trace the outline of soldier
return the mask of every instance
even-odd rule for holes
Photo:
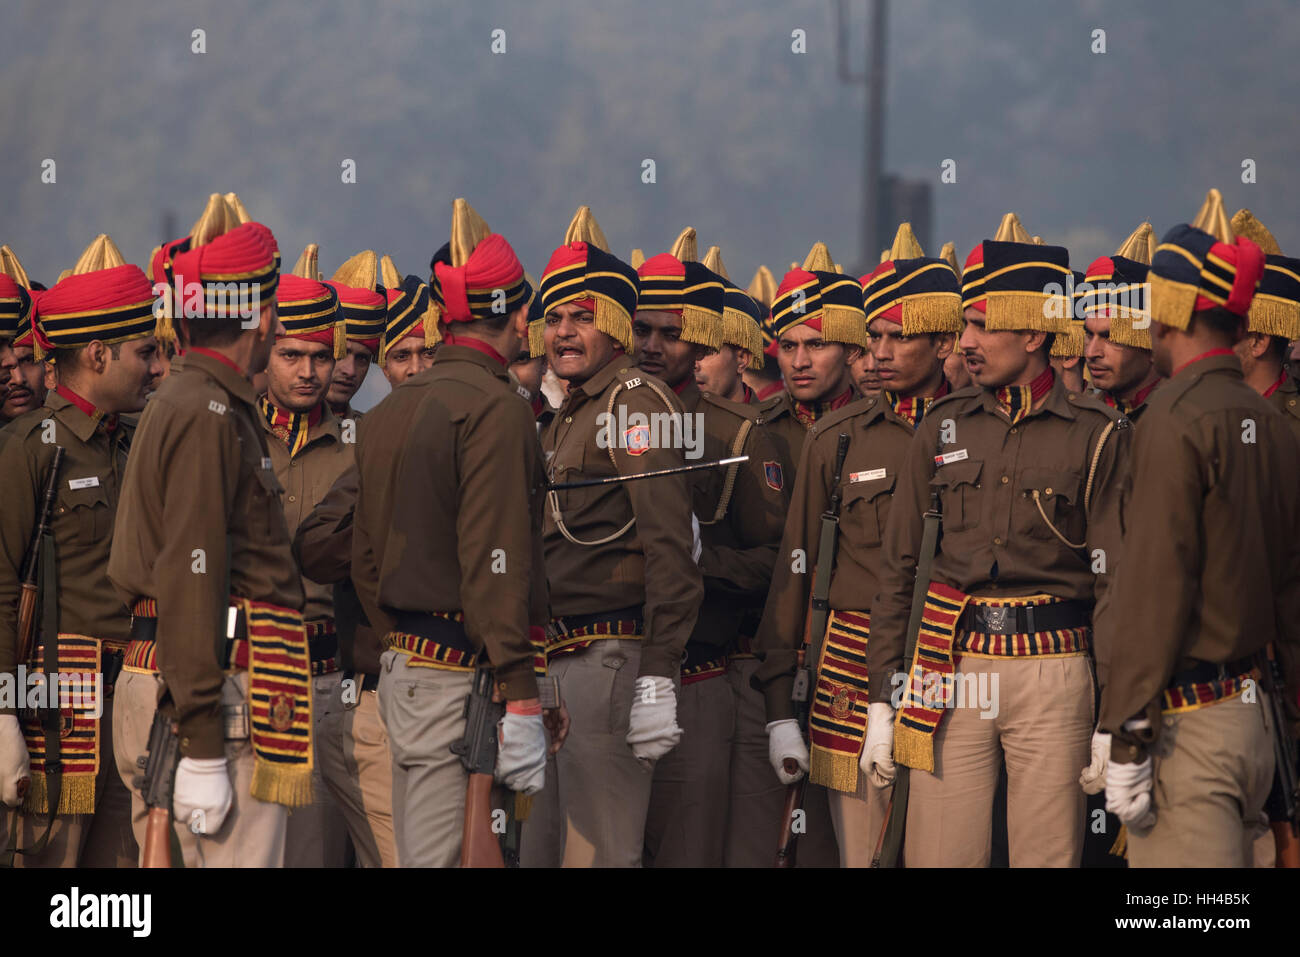
[[[946,380],[954,391],[965,388],[971,384],[971,378],[965,364],[959,342],[945,362],[944,375]],[[939,257],[949,263],[960,284],[962,271],[957,259],[954,244],[950,242],[944,244]]]
[[[933,403],[950,391],[942,371],[961,325],[961,296],[956,276],[942,259],[926,258],[907,223],[902,224],[885,261],[861,281],[868,331],[886,391],[880,396],[867,396],[823,417],[808,433],[759,639],[765,658],[755,680],[765,690],[771,765],[782,783],[790,784],[807,772],[812,783],[829,788],[830,809],[843,867],[869,866],[883,825],[890,784],[858,772],[869,721],[893,719],[886,704],[869,705],[866,660],[872,597],[877,591],[884,558],[880,542],[897,476],[904,464],[912,434]],[[811,752],[796,721],[791,698],[798,648],[803,638],[812,589],[811,572],[820,548],[821,518],[835,490],[834,461],[840,433],[851,436],[840,478],[841,518],[829,594],[832,611],[819,662],[808,662],[815,676],[810,718]],[[793,773],[787,770],[787,759],[798,765]]]
[[[964,329],[960,341],[976,388],[953,393],[932,406],[917,430],[899,474],[884,536],[885,563],[874,604],[867,653],[871,703],[887,703],[898,711],[897,728],[883,708],[870,716],[864,761],[878,781],[892,781],[894,757],[913,768],[904,853],[908,866],[988,866],[992,841],[992,808],[1001,764],[1006,763],[1009,853],[1011,866],[1078,866],[1083,840],[1083,794],[1076,781],[1087,758],[1094,719],[1092,670],[1088,657],[1092,603],[1105,581],[1102,564],[1116,534],[1113,497],[1125,460],[1128,421],[1101,401],[1066,389],[1048,363],[1052,335],[1068,333],[1068,254],[1065,248],[1028,243],[1015,215],[1007,214],[994,240],[982,242],[968,257],[963,282]],[[927,581],[917,581],[923,518],[933,491],[942,505],[942,533]],[[915,586],[928,591],[917,651],[902,674],[910,611]]]
[[[760,333],[764,359],[775,359],[775,340],[770,323],[770,310],[777,284],[771,271],[766,265],[760,265],[745,292],[748,297],[760,307]],[[755,404],[762,402],[780,393],[785,388],[776,362],[764,362],[760,365],[753,361],[745,370],[743,376],[746,385],[753,394],[751,402]]]
[[[309,653],[301,612],[304,602],[301,579],[291,557],[283,506],[250,376],[266,368],[278,324],[275,301],[280,256],[271,231],[255,221],[239,225],[216,193],[189,237],[165,244],[155,256],[154,272],[179,288],[203,287],[204,305],[187,316],[177,303],[174,316],[188,336],[184,365],[152,397],[142,417],[116,523],[108,574],[119,595],[135,611],[126,665],[134,672],[131,693],[149,702],[160,687],[159,708],[178,723],[180,757],[172,802],[185,866],[280,866],[284,856],[287,808],[310,803],[312,757]]]
[[[377,358],[386,324],[387,310],[386,289],[378,282],[376,254],[369,249],[353,256],[337,269],[331,281],[338,289],[345,319],[346,353],[336,362],[327,400],[333,413],[341,420],[358,420],[362,414],[352,409],[350,402],[364,382],[372,363]]]
[[[861,318],[861,288],[856,280],[837,271],[825,243],[816,243],[801,268],[795,267],[784,276],[772,303],[770,320],[779,368],[787,390],[759,404],[763,418],[784,459],[797,462],[808,428],[824,414],[845,406],[856,396],[850,367],[867,347],[866,330]]]
[[[758,351],[758,326],[750,314],[726,314],[726,291],[722,277],[697,261],[695,229],[689,228],[680,235],[671,252],[648,259],[639,270],[641,289],[633,324],[638,366],[662,379],[681,402],[693,442],[688,446],[687,459],[710,461],[747,454],[750,461],[720,470],[701,471],[691,476],[693,514],[699,523],[702,549],[699,560],[706,593],[682,663],[678,712],[684,735],[682,743],[657,762],[646,828],[644,863],[648,866],[722,866],[728,817],[730,761],[733,748],[736,700],[725,677],[728,653],[735,650],[744,613],[766,593],[788,498],[775,446],[756,424],[757,410],[700,391],[694,377],[700,359],[713,350],[738,342]]]
[[[1088,267],[1082,300],[1086,341],[1084,354],[1091,380],[1106,403],[1124,414],[1135,424],[1144,413],[1148,399],[1162,380],[1153,363],[1148,315],[1143,293],[1154,244],[1153,232],[1150,223],[1142,223],[1112,256],[1099,258]]]
[[[114,772],[113,693],[130,630],[129,616],[114,598],[106,576],[113,521],[134,427],[121,416],[142,409],[152,381],[159,375],[151,283],[138,267],[126,264],[110,238],[101,234],[85,251],[67,277],[43,295],[34,335],[42,350],[53,354],[60,382],[40,406],[10,423],[0,473],[5,505],[0,525],[0,671],[14,678],[23,666],[59,673],[56,724],[48,725],[39,713],[26,715],[21,735],[13,707],[0,712],[0,754],[6,805],[16,804],[10,772],[30,759],[30,783],[20,817],[18,866],[134,866],[138,850],[130,829],[130,795]],[[40,636],[29,661],[18,661],[17,605],[23,566],[57,445],[65,451],[52,518],[53,551],[42,556],[41,587],[47,603],[37,624]],[[20,307],[31,301],[21,289]]]
[[[1245,382],[1232,347],[1240,338],[1266,257],[1257,245],[1231,231],[1219,193],[1212,189],[1195,221],[1172,228],[1158,246],[1150,269],[1152,349],[1156,366],[1169,380],[1154,396],[1133,445],[1133,486],[1125,501],[1125,551],[1097,640],[1109,646],[1109,673],[1102,676],[1101,728],[1113,736],[1106,786],[1107,807],[1126,824],[1131,867],[1198,866],[1241,867],[1251,864],[1252,830],[1261,815],[1273,776],[1272,717],[1258,680],[1264,646],[1273,641],[1290,680],[1296,677],[1300,550],[1293,531],[1300,526],[1300,495],[1294,480],[1300,453],[1285,421]]]
[[[542,712],[533,664],[547,607],[541,568],[541,504],[544,476],[532,415],[509,383],[504,354],[513,354],[526,333],[526,309],[530,291],[514,251],[462,200],[456,200],[449,248],[434,263],[447,331],[430,369],[396,388],[368,417],[357,452],[359,482],[353,543],[353,578],[370,622],[392,622],[381,663],[379,702],[393,754],[393,824],[400,866],[454,866],[461,852],[467,773],[449,747],[464,734],[464,705],[480,657],[492,662],[494,688],[506,701],[495,775],[508,789],[533,794],[543,788],[549,724],[557,749],[565,731],[559,711]]]
[[[641,863],[654,764],[678,743],[676,682],[704,589],[694,560],[689,486],[685,475],[549,492],[545,529],[546,565],[554,617],[547,649],[549,664],[573,713],[573,733],[533,814],[542,824],[524,829],[523,861],[527,866],[637,866]],[[639,287],[636,272],[613,255],[586,206],[580,208],[542,276],[547,363],[569,386],[568,396],[541,438],[553,483],[631,475],[685,465],[684,452],[670,441],[652,441],[650,423],[681,422],[681,403],[661,381],[631,365],[632,327]]]
[[[43,290],[33,289],[25,270],[8,246],[0,247],[0,299],[4,304],[0,309],[6,317],[0,321],[0,426],[42,405],[48,391],[45,385],[45,367],[41,357],[37,357],[32,322],[36,304]],[[25,291],[31,303],[25,319],[19,321],[17,305],[21,298],[19,288]]]
[[[765,365],[764,344],[762,334],[763,309],[747,294],[731,283],[722,264],[719,247],[711,246],[703,263],[722,279],[725,291],[725,308],[722,320],[723,342],[715,352],[700,357],[696,360],[694,374],[697,387],[703,392],[740,404],[757,404],[757,393],[745,382],[744,373],[752,366],[762,369]]]
[[[268,391],[257,401],[276,478],[285,491],[282,503],[291,536],[333,484],[354,462],[356,421],[339,421],[325,402],[333,369],[343,350],[343,316],[339,301],[342,291],[355,298],[367,293],[290,274],[281,277],[276,299],[282,333],[278,334],[266,368]],[[347,830],[343,816],[324,784],[318,733],[313,775],[313,802],[289,816],[285,849],[285,867],[341,867],[348,861]],[[332,597],[329,587],[304,578],[304,617],[309,646],[312,677],[312,707],[315,726],[318,730],[326,710],[340,692],[341,675]]]

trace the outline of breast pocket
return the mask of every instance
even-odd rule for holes
[[[880,478],[847,484],[843,489],[841,523],[846,533],[866,547],[880,546],[897,475],[890,473]]]
[[[959,532],[973,527],[978,522],[979,498],[982,488],[980,480],[983,462],[967,460],[940,466],[929,484],[939,492],[943,512],[942,525],[944,532]]]
[[[109,534],[110,528],[109,506],[107,490],[102,485],[75,490],[63,489],[60,494],[59,504],[56,508],[56,519],[67,531],[71,544],[90,545],[100,541]]]
[[[1026,468],[1017,477],[1016,530],[1032,538],[1044,540],[1057,539],[1052,527],[1071,542],[1083,543],[1086,533],[1086,521],[1082,505],[1081,487],[1082,483],[1079,473],[1073,470],[1054,468]]]

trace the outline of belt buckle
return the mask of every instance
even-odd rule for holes
[[[990,632],[1001,633],[1006,633],[1010,609],[1008,606],[986,606],[984,610],[985,614],[985,623]]]

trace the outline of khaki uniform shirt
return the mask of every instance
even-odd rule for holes
[[[564,535],[548,505],[545,522],[546,570],[550,584],[552,611],[555,616],[597,614],[634,606],[643,606],[644,631],[640,670],[642,675],[673,677],[678,674],[687,641],[694,627],[704,591],[699,570],[691,556],[693,542],[689,473],[560,491],[553,495],[568,534],[583,542],[610,541],[592,545],[574,544]],[[558,483],[652,471],[687,465],[682,449],[672,447],[670,428],[658,430],[663,441],[632,455],[623,445],[619,424],[621,406],[628,420],[638,412],[650,423],[665,424],[671,410],[680,414],[682,406],[665,384],[632,366],[624,355],[618,355],[584,384],[574,386],[541,438],[551,481]],[[609,429],[602,427],[615,389]]]
[[[1300,454],[1287,423],[1272,413],[1270,403],[1244,384],[1236,356],[1222,355],[1199,360],[1178,371],[1152,397],[1141,428],[1135,436],[1132,461],[1134,479],[1123,506],[1126,533],[1123,557],[1098,628],[1099,641],[1110,644],[1109,678],[1103,686],[1100,726],[1112,734],[1112,760],[1136,762],[1160,732],[1161,695],[1174,675],[1200,662],[1225,663],[1251,655],[1275,640],[1288,676],[1294,682],[1300,635]],[[1124,731],[1123,722],[1136,716],[1150,719],[1149,731]]]
[[[808,431],[794,414],[793,403],[788,391],[782,389],[776,394],[756,404],[759,414],[757,422],[765,428],[783,462],[791,463],[791,468],[786,474],[786,480],[792,487],[796,479],[798,464],[801,460],[801,453]]]
[[[125,642],[130,636],[130,613],[108,583],[107,568],[120,487],[134,431],[133,423],[121,420],[111,434],[73,403],[52,389],[43,406],[18,417],[1,433],[7,437],[0,455],[0,636],[0,674],[14,674],[17,666],[17,610],[23,566],[35,527],[56,445],[65,448],[51,520],[58,581],[58,631]],[[40,636],[34,635],[33,650]]]
[[[378,675],[383,650],[381,633],[372,627],[365,615],[352,580],[352,550],[354,517],[359,479],[355,463],[337,481],[299,526],[293,540],[293,553],[306,580],[332,586],[332,595],[342,669]]]
[[[825,416],[812,427],[805,445],[772,584],[756,643],[764,659],[754,678],[764,688],[769,722],[794,717],[791,694],[798,649],[802,642],[821,541],[821,515],[828,508],[833,488],[835,459],[839,433],[848,433],[850,442],[840,478],[840,520],[829,593],[830,607],[835,610],[871,612],[872,600],[879,588],[884,556],[882,549],[883,535],[900,469],[905,465],[914,427],[879,396],[863,398]]]
[[[1294,434],[1300,439],[1300,389],[1295,378],[1288,374],[1281,384],[1266,401],[1270,402],[1277,410],[1283,413],[1289,426]]]
[[[891,700],[891,674],[902,667],[924,518],[932,489],[938,491],[942,506],[942,529],[931,578],[972,596],[1007,598],[1043,593],[1064,600],[1092,601],[1104,591],[1110,575],[1092,572],[1100,557],[1115,562],[1122,533],[1118,508],[1120,484],[1127,465],[1131,429],[1126,418],[1094,396],[1067,391],[1058,376],[1044,400],[1015,426],[999,411],[993,391],[973,386],[949,394],[930,408],[915,435],[898,478],[884,538],[884,561],[879,592],[872,606],[871,637],[867,651],[872,702]],[[1084,507],[1085,489],[1095,449],[1107,424],[1115,424],[1097,462],[1089,510]],[[1069,542],[1087,546],[1073,549],[1061,541],[1035,505],[1032,492],[1038,491],[1044,515]],[[935,463],[940,454],[953,456],[946,464]]]
[[[287,525],[292,536],[315,506],[322,500],[338,478],[354,464],[356,424],[345,425],[346,421],[335,417],[326,404],[322,404],[322,417],[308,431],[306,445],[291,459],[287,444],[275,434],[263,415],[260,419],[266,433],[266,441],[277,479],[284,489],[282,500]],[[305,619],[312,620],[334,617],[331,589],[328,585],[318,583],[304,576],[303,587],[306,596]]]
[[[775,443],[758,423],[757,409],[701,392],[694,383],[689,381],[678,396],[687,414],[701,416],[704,432],[699,462],[714,461],[736,455],[748,455],[750,460],[737,466],[692,472],[692,505],[700,525],[702,551],[699,563],[705,594],[690,641],[694,644],[722,649],[738,635],[745,609],[761,604],[768,590],[789,502],[790,491]],[[725,512],[719,520],[714,520],[731,472],[735,474]],[[737,449],[736,441],[746,420],[751,423],[742,445]]]
[[[304,601],[300,575],[292,559],[279,486],[272,467],[251,382],[242,372],[208,355],[190,349],[181,372],[170,374],[150,399],[141,418],[121,494],[107,572],[121,600],[129,606],[140,596],[157,599],[157,661],[180,727],[182,755],[198,758],[216,758],[225,755],[221,697],[227,616],[230,594],[301,611]]]
[[[463,612],[465,633],[475,649],[485,649],[499,686],[511,700],[538,696],[528,629],[545,621],[546,603],[541,532],[544,473],[532,410],[511,386],[506,368],[484,353],[466,346],[442,345],[429,368],[407,380],[367,414],[356,453],[359,476],[352,555],[353,579],[371,623],[388,622],[396,612]]]

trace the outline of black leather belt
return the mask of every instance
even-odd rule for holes
[[[404,632],[418,637],[437,642],[441,646],[460,651],[466,654],[475,654],[477,650],[473,647],[465,631],[463,623],[426,612],[400,611],[396,614],[396,631]]]
[[[1203,684],[1243,675],[1258,665],[1257,655],[1251,655],[1221,664],[1202,661],[1190,668],[1176,674],[1170,679],[1169,687],[1191,684]]]
[[[131,628],[131,640],[146,642],[156,640],[157,630],[157,617],[136,615],[132,617]],[[247,625],[242,605],[237,610],[234,632],[230,637],[237,638],[247,638]],[[227,627],[227,620],[223,620],[223,629]],[[227,607],[227,616],[229,612]]]
[[[968,604],[958,620],[958,630],[985,634],[1032,634],[1041,632],[1089,627],[1091,618],[1091,604],[1077,599],[1032,606],[993,606]]]
[[[338,635],[332,632],[314,637],[308,639],[310,660],[316,662],[337,658],[338,652]]]

